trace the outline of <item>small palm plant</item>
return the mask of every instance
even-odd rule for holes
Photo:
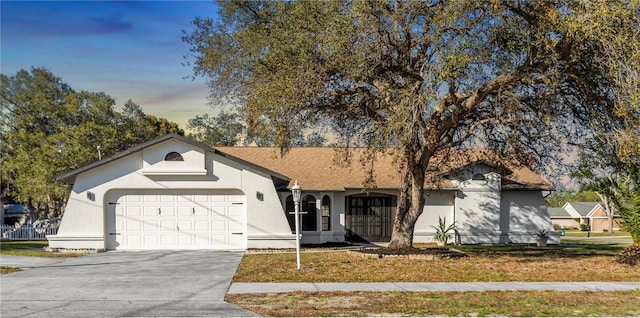
[[[446,224],[446,217],[444,218],[440,218],[439,216],[439,222],[438,226],[432,226],[436,231],[435,236],[434,234],[434,239],[438,245],[439,246],[445,246],[451,236],[450,232],[455,231],[456,227],[454,222],[448,226]]]
[[[536,232],[535,237],[536,235],[536,243],[538,247],[544,247],[547,245],[547,241],[549,238],[549,233],[548,231],[543,229]]]

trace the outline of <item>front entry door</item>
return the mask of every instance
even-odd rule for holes
[[[347,234],[347,240],[352,241],[385,242],[390,241],[394,214],[396,205],[396,196],[380,196],[347,196],[347,203],[346,224]]]

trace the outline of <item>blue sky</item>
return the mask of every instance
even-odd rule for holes
[[[207,89],[204,78],[184,79],[192,74],[191,67],[181,65],[186,61],[183,56],[188,53],[189,46],[181,40],[183,30],[190,31],[194,29],[191,23],[194,17],[214,17],[218,9],[213,2],[207,1],[10,1],[2,0],[0,6],[1,37],[0,70],[2,74],[11,76],[21,69],[29,70],[33,67],[46,67],[77,91],[105,92],[116,100],[116,107],[120,108],[129,98],[141,105],[147,114],[167,118],[178,123],[184,130],[188,119],[211,110],[207,103]]]

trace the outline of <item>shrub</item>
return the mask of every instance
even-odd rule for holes
[[[624,251],[619,255],[618,256],[616,260],[619,263],[626,264],[634,266],[640,263],[640,245],[636,244],[634,244],[624,249]]]

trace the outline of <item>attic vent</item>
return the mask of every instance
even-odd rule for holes
[[[171,152],[166,155],[164,160],[167,161],[184,161],[183,157],[179,153],[175,152]]]
[[[472,180],[477,181],[486,181],[486,179],[484,175],[482,174],[475,174],[472,176]]]

